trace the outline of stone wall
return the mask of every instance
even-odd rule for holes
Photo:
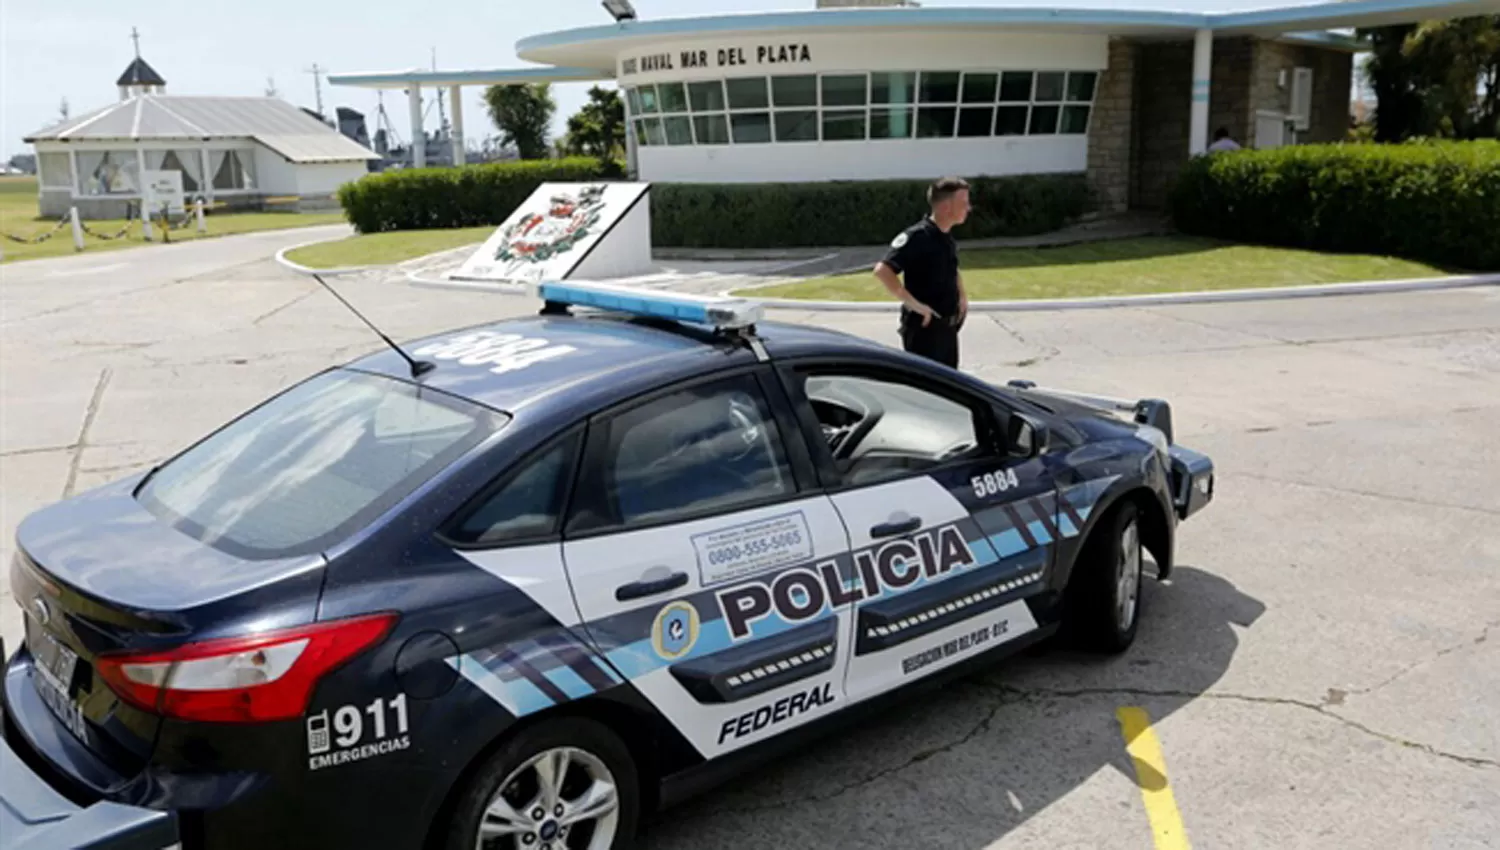
[[[1130,203],[1134,208],[1158,209],[1164,205],[1167,189],[1187,155],[1189,138],[1192,50],[1192,42],[1140,43],[1136,57],[1133,167]]]
[[[1253,146],[1256,110],[1289,111],[1291,94],[1291,68],[1299,65],[1314,68],[1311,128],[1296,137],[1297,142],[1331,142],[1346,137],[1353,57],[1348,52],[1313,46],[1289,44],[1239,37],[1214,40],[1209,111],[1209,140],[1220,126],[1242,145]],[[1164,207],[1170,187],[1188,157],[1191,109],[1192,41],[1137,43],[1134,53],[1134,118],[1129,205],[1140,208],[1157,209]],[[1287,69],[1287,88],[1277,88],[1278,71]],[[1091,136],[1090,169],[1094,168],[1093,140]]]
[[[1089,125],[1088,178],[1099,212],[1125,211],[1130,206],[1136,54],[1139,47],[1128,40],[1110,39],[1107,70],[1099,78]]]
[[[1311,68],[1313,72],[1313,92],[1311,108],[1311,124],[1308,130],[1299,132],[1294,141],[1306,143],[1336,142],[1346,138],[1349,125],[1349,108],[1353,69],[1353,55],[1346,51],[1310,46],[1259,40],[1255,46],[1250,112],[1252,116],[1257,109],[1288,113],[1291,107],[1292,69],[1298,66]],[[1278,87],[1278,77],[1281,71],[1286,71],[1287,80],[1285,88]],[[1254,143],[1248,135],[1242,138]]]

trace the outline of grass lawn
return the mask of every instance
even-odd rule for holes
[[[238,213],[212,213],[206,216],[207,234],[198,234],[195,222],[184,229],[171,231],[170,240],[176,242],[256,231],[340,223],[345,220],[342,213],[242,212]],[[36,177],[0,176],[0,233],[23,237],[32,237],[54,230],[58,220],[39,218]],[[20,243],[1,237],[5,262],[76,254],[70,224],[65,226],[44,242],[32,244]],[[107,241],[84,233],[85,254],[160,244],[161,233],[155,225],[157,242],[149,243],[144,240],[140,221],[132,222],[127,237]],[[111,220],[87,220],[82,223],[92,231],[112,235],[119,232],[125,223],[123,219]]]
[[[481,227],[398,231],[358,235],[303,247],[287,252],[286,259],[304,266],[321,269],[343,267],[392,264],[437,252],[483,242],[494,232],[495,227],[486,225]]]
[[[1153,236],[1049,248],[966,250],[960,254],[965,284],[971,301],[1061,298],[1273,287],[1358,281],[1442,276],[1452,272],[1418,262],[1370,255],[1336,254],[1248,245],[1184,236]],[[736,294],[762,297],[864,301],[891,300],[889,295],[869,271],[767,287],[741,289]]]

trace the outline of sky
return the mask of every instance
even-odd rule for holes
[[[610,17],[597,0],[440,0],[436,3],[393,0],[260,0],[230,3],[223,0],[155,0],[144,4],[107,0],[0,0],[0,162],[31,149],[21,138],[58,120],[64,97],[73,117],[118,101],[115,81],[134,57],[131,28],[139,30],[141,55],[166,79],[168,94],[262,96],[273,82],[279,96],[298,106],[316,107],[313,65],[337,73],[431,67],[434,48],[439,69],[528,66],[514,55],[516,40],[547,31],[610,23]],[[640,19],[813,8],[815,0],[632,0]],[[1305,4],[1312,0],[1129,0],[1133,7],[1186,11],[1219,11]],[[330,84],[323,80],[324,114],[344,105],[363,112],[372,135],[376,128],[376,91]],[[1049,5],[1118,8],[1121,0],[924,0],[923,6]],[[589,83],[555,84],[554,136],[562,134],[568,117],[586,102]],[[472,145],[495,131],[483,110],[479,86],[464,88],[465,135]],[[398,90],[385,93],[385,107],[400,139],[410,137],[405,96]],[[427,130],[437,129],[436,109],[428,109]]]

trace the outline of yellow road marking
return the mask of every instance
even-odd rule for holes
[[[1128,753],[1132,759],[1143,802],[1152,829],[1156,850],[1189,850],[1190,846],[1167,776],[1162,750],[1158,739],[1151,727],[1149,715],[1140,707],[1121,707],[1116,711]]]

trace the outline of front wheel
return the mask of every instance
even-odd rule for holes
[[[1070,588],[1069,631],[1085,649],[1113,654],[1125,651],[1135,640],[1141,609],[1141,580],[1143,573],[1143,548],[1140,531],[1141,515],[1135,503],[1127,501],[1119,504],[1091,534],[1079,556],[1075,577]]]
[[[631,845],[639,818],[640,796],[636,769],[627,748],[611,730],[596,721],[583,718],[558,718],[524,729],[501,746],[480,768],[460,798],[445,844],[446,850],[621,850]]]

